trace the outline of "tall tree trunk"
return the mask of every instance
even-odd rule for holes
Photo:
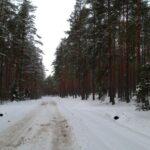
[[[93,21],[94,25],[94,34],[93,39],[94,43],[92,44],[94,44],[93,49],[94,47],[92,57],[92,92],[93,100],[95,100],[95,92],[96,88],[95,85],[96,87],[95,82],[96,78],[95,74],[96,68],[96,63],[94,62],[96,62],[95,58],[96,60],[95,54],[96,56],[96,18],[95,9],[94,5],[95,5],[93,0],[93,11],[94,15],[93,13],[94,17],[93,15],[94,19],[94,23]]]
[[[109,29],[108,34],[109,34],[108,37],[108,45],[109,59],[109,91],[110,101],[112,104],[113,106],[115,103],[114,96],[115,98],[115,96],[113,84],[113,77],[114,79],[113,74],[114,74],[113,71],[113,66],[112,51],[112,30],[110,18],[110,12],[111,14],[110,7],[110,0],[108,0],[108,31]]]
[[[139,80],[139,75],[141,60],[140,52],[141,42],[141,0],[137,0],[136,5],[137,5],[136,8],[136,20],[137,18],[136,23],[136,61],[137,75],[136,74],[137,78],[136,80],[138,84]]]
[[[126,81],[125,84],[126,82],[125,93],[125,98],[127,103],[131,102],[130,101],[129,94],[129,46],[130,42],[129,44],[128,30],[128,23],[129,9],[129,0],[126,0],[126,39],[125,37],[126,41],[125,47],[126,57],[126,71],[125,76],[126,74],[125,78],[126,76]]]

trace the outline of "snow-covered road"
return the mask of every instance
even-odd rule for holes
[[[130,115],[125,117],[125,114],[127,110],[122,109],[122,111],[126,111],[124,113],[120,113],[117,108],[117,106],[114,110],[111,105],[105,106],[98,106],[92,104],[94,103],[84,102],[76,102],[74,103],[73,101],[67,102],[60,101],[59,104],[60,109],[64,113],[73,129],[79,144],[80,145],[82,146],[82,149],[87,150],[150,150],[150,124],[149,119],[147,126],[145,127],[141,119],[141,126],[137,125],[138,130],[130,123],[137,123],[137,118],[131,118],[134,120],[130,121],[129,120],[131,116]],[[120,117],[124,117],[124,119],[116,121],[113,118],[113,116],[118,114]],[[142,127],[146,129],[147,129],[144,134],[141,129]],[[129,122],[131,126],[126,125],[128,124]],[[138,112],[141,113],[143,112]]]
[[[22,119],[19,114],[17,115],[21,118],[16,121],[6,129],[1,131],[0,134],[0,150],[53,150],[74,150],[78,149],[76,144],[73,141],[73,137],[71,131],[71,129],[67,122],[67,121],[57,108],[57,106],[56,102],[50,100],[51,101],[33,101],[31,102],[37,104],[28,112],[23,112],[27,114],[25,115]],[[9,114],[10,109],[5,111],[9,113],[5,113],[5,114],[12,115],[12,119],[10,123],[13,122],[13,114]],[[14,104],[14,112],[18,110],[15,110],[16,106]],[[1,119],[5,119],[5,116]]]
[[[150,150],[150,112],[136,112],[132,105],[118,105],[114,106],[102,104],[98,101],[93,102],[91,101],[84,101],[68,99],[61,99],[57,97],[46,97],[38,101],[32,101],[8,104],[0,106],[0,113],[4,112],[4,117],[0,118],[0,150],[44,150]],[[119,115],[120,119],[116,121],[113,118],[114,115]]]

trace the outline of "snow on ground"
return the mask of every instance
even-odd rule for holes
[[[5,117],[0,117],[0,132],[9,127],[12,125],[14,125],[14,123],[18,121],[24,117],[32,110],[36,107],[37,107],[37,106],[39,102],[31,101],[18,102],[14,101],[15,102],[4,104],[5,105],[0,105],[0,114],[1,112],[4,116]]]
[[[113,106],[110,104],[105,103],[101,103],[98,101],[84,101],[74,100],[70,99],[65,99],[64,101],[61,99],[57,102],[61,111],[63,112],[68,120],[74,131],[74,133],[78,142],[81,146],[83,150],[150,150],[150,112],[143,112],[135,111],[135,107],[133,104],[119,103]],[[117,121],[113,119],[116,114],[121,118]]]
[[[62,99],[58,97],[44,97],[40,100],[36,100],[20,102],[16,102],[0,105],[0,113],[4,113],[4,117],[0,117],[0,150],[32,150],[34,149],[39,150],[43,149],[44,150],[149,150],[150,144],[150,112],[135,111],[135,106],[132,104],[118,103],[114,106],[107,103],[102,103],[99,101],[94,101],[90,100],[86,101],[82,101],[78,98],[79,99],[66,98]],[[115,115],[119,116],[119,120],[115,120],[113,119]]]

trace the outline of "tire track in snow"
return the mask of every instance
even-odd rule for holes
[[[72,136],[71,128],[68,124],[67,120],[64,117],[60,112],[58,108],[56,103],[53,101],[46,101],[39,104],[41,105],[37,107],[26,115],[23,119],[17,122],[12,126],[1,132],[0,137],[0,150],[23,150],[21,149],[28,150],[34,150],[32,149],[41,150],[41,149],[48,150],[80,150],[77,148],[75,148],[74,143]]]
[[[149,150],[150,142],[150,138],[132,131],[117,124],[113,120],[109,120],[103,117],[98,113],[91,111],[82,110],[82,107],[80,108],[73,107],[66,103],[64,104],[62,103],[59,105],[61,109],[63,107],[62,112],[64,112],[74,128],[74,131],[79,141],[80,144],[85,143],[82,148],[85,150],[91,150],[89,149],[100,150],[128,150],[138,149],[143,150]],[[79,136],[81,131],[82,133],[82,137]],[[78,124],[75,123],[78,122]]]
[[[53,138],[52,142],[53,146],[52,145],[52,150],[75,150],[72,136],[71,128],[68,123],[66,119],[64,117],[60,112],[58,108],[56,103],[52,101],[51,104],[52,107],[51,108],[53,112]]]
[[[29,113],[21,120],[16,123],[12,126],[11,126],[7,129],[2,132],[0,136],[0,150],[11,149],[11,150],[16,148],[20,145],[21,145],[24,139],[24,135],[28,133],[29,131],[28,125],[32,123],[33,118],[38,114],[36,113],[40,110],[37,108],[33,110]]]

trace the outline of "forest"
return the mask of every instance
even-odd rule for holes
[[[96,99],[103,100],[104,95],[110,97],[110,103],[115,104],[115,98],[118,97],[122,101],[129,103],[136,95],[136,100],[139,107],[145,110],[150,110],[150,45],[150,5],[148,0],[81,0],[77,0],[73,11],[68,20],[70,24],[70,29],[64,33],[67,35],[61,41],[56,51],[56,57],[53,63],[54,73],[45,79],[45,75],[44,66],[42,62],[43,51],[39,47],[42,45],[41,38],[38,34],[35,25],[35,17],[34,13],[36,9],[29,0],[23,0],[23,2],[7,0],[1,0],[0,3],[0,98],[2,101],[10,99],[28,99],[38,98],[43,95],[58,95],[62,97],[71,96],[75,98],[80,96],[82,100],[87,100],[91,94],[94,101]]]
[[[24,0],[21,2],[17,1],[5,0],[0,0],[0,98],[2,101],[10,99],[12,100],[14,99],[37,98],[39,98],[41,95],[44,77],[45,75],[44,71],[44,67],[42,63],[42,50],[39,48],[42,43],[40,41],[40,37],[37,33],[37,28],[36,30],[34,19],[35,19],[34,12],[37,8],[33,6],[29,0]]]
[[[54,67],[54,75],[48,78],[46,83],[50,83],[49,90],[50,88],[49,94],[58,95],[62,97],[71,96],[75,97],[80,96],[84,100],[88,99],[89,95],[91,95],[94,101],[97,97],[102,100],[102,96],[108,95],[110,98],[110,103],[115,104],[115,97],[118,97],[122,101],[129,103],[135,95],[139,107],[145,110],[149,110],[150,108],[150,56],[150,6],[148,1],[142,0],[86,0],[88,1],[80,0],[76,0],[76,4],[72,13],[69,19],[70,26],[70,30],[66,31],[67,37],[63,38],[56,51],[56,58],[53,63]]]
[[[0,150],[150,150],[150,0],[0,0]]]

